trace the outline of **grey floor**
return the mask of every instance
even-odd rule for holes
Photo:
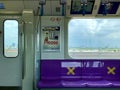
[[[39,90],[120,90],[120,88],[45,88],[43,89],[36,89]],[[0,87],[0,90],[23,90],[19,87]],[[35,90],[35,89],[34,88],[34,90]]]
[[[41,90],[120,90],[120,88],[62,88],[64,89],[56,88],[52,89],[54,88],[49,89],[47,88],[45,89],[38,89]]]

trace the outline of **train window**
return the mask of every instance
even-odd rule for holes
[[[4,56],[9,57],[16,57],[18,54],[18,21],[14,20],[5,20],[4,23]]]
[[[78,58],[82,57],[82,55],[87,58],[87,54],[90,57],[94,58],[94,56],[100,58],[104,57],[102,56],[108,55],[107,59],[108,58],[113,57],[110,55],[114,55],[119,54],[118,56],[120,56],[120,22],[119,24],[120,19],[116,19],[112,18],[114,19],[71,19],[68,24],[68,51],[70,56],[74,58]]]

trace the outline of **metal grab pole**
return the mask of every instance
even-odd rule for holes
[[[62,16],[66,15],[65,14],[65,6],[66,5],[62,4]]]
[[[103,9],[103,16],[106,16],[107,12],[106,4],[104,4]]]
[[[40,15],[43,16],[44,15],[44,11],[43,4],[41,4],[40,13],[41,11]]]
[[[84,17],[86,13],[85,10],[85,6],[87,5],[83,4],[82,9],[82,14]]]

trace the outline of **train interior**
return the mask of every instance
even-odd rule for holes
[[[120,40],[120,4],[120,0],[0,0],[0,62],[0,90],[119,90],[120,88],[120,44],[118,40]]]

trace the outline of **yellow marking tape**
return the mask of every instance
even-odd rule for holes
[[[67,75],[71,75],[69,74],[75,75],[75,71],[74,73],[75,67],[69,68],[71,67],[67,67],[68,70]]]
[[[112,74],[115,75],[115,72],[116,68],[115,67],[109,68],[111,67],[107,67],[108,71],[108,74]]]

